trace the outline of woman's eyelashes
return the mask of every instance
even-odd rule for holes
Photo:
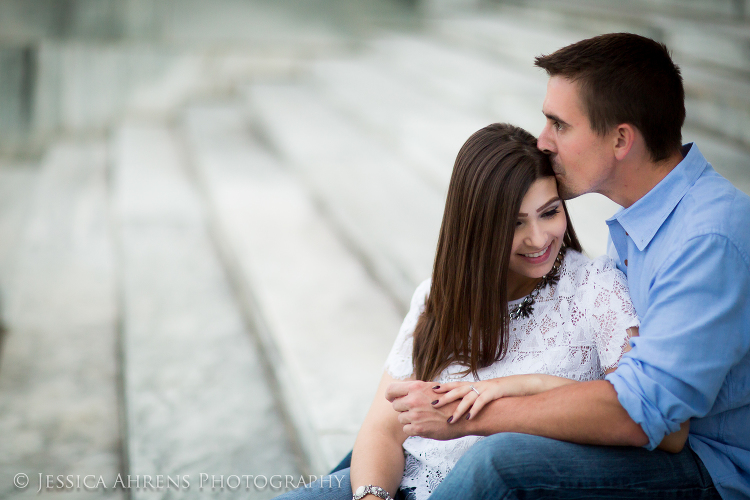
[[[549,219],[553,218],[558,214],[560,213],[560,208],[561,207],[557,206],[553,208],[542,213],[540,217],[545,219]],[[524,223],[525,219],[518,219],[516,224],[516,228],[520,226]]]
[[[558,214],[559,212],[560,214],[559,205],[558,207],[554,207],[554,208],[543,213],[542,216],[544,218],[552,218]]]

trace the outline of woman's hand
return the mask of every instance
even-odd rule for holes
[[[475,382],[460,382],[441,384],[434,392],[439,396],[432,405],[438,408],[457,400],[462,399],[448,423],[454,423],[466,413],[465,419],[469,420],[477,415],[486,404],[496,399],[505,397],[531,395],[575,382],[575,381],[549,375],[536,374],[516,375]]]

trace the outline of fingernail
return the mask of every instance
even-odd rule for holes
[[[453,419],[453,416],[452,416],[447,419],[447,423],[451,423]]]
[[[469,412],[466,417],[466,420],[469,420],[471,415]]]
[[[439,401],[440,400],[436,400],[434,401],[430,404],[434,405],[438,403]]]
[[[431,388],[434,390],[436,390],[440,388],[440,385],[437,385]]]

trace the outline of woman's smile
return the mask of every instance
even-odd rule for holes
[[[536,265],[546,262],[549,258],[551,254],[551,250],[553,245],[551,243],[541,250],[541,251],[533,253],[525,253],[521,254],[523,258],[527,260],[529,264]]]
[[[557,185],[554,177],[548,176],[537,180],[531,185],[523,199],[519,211],[509,263],[509,289],[519,293],[534,285],[527,280],[538,280],[550,271],[560,250],[567,226],[566,219],[562,205],[562,200],[558,197]]]

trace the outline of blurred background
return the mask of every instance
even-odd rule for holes
[[[533,57],[595,34],[614,31],[636,32],[667,43],[684,74],[688,112],[683,142],[695,141],[717,170],[746,192],[750,192],[750,0],[99,0],[0,0],[0,316],[4,327],[0,344],[0,499],[35,495],[64,491],[67,498],[168,498],[221,497],[272,498],[307,474],[323,474],[350,450],[415,287],[429,275],[448,181],[457,149],[471,133],[492,122],[508,121],[538,134],[544,122],[541,112],[547,77],[533,66]],[[585,195],[569,205],[587,254],[604,254],[607,218],[618,208],[599,195]]]

